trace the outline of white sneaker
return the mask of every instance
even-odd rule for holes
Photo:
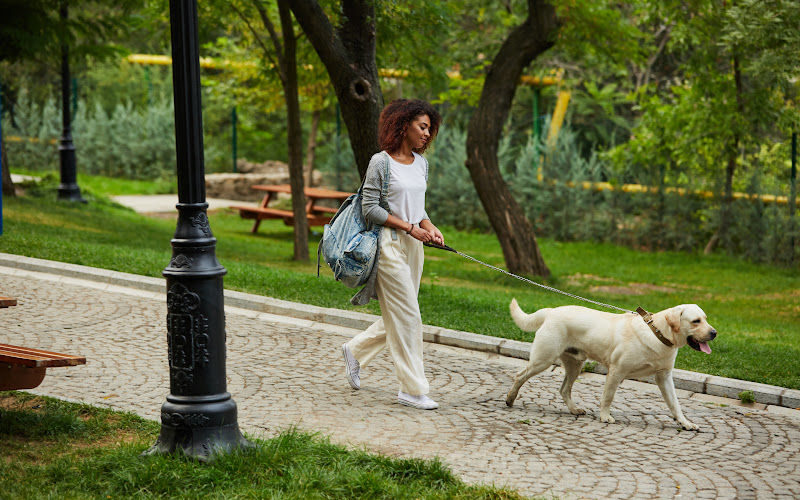
[[[437,409],[440,405],[426,395],[410,395],[400,391],[398,394],[398,402],[404,405],[426,410]]]
[[[345,364],[345,368],[347,379],[352,388],[356,390],[360,390],[360,376],[359,378],[360,367],[359,362],[355,359],[346,343],[342,345],[342,350]]]

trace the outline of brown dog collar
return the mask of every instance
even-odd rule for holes
[[[642,308],[640,305],[636,310],[636,311],[642,318],[649,327],[656,337],[665,345],[669,347],[673,347],[673,343],[663,335],[657,327],[653,323],[653,316]]]

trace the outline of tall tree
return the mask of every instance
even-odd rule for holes
[[[532,226],[511,193],[500,172],[497,155],[500,137],[510,109],[518,83],[524,69],[537,57],[553,45],[559,25],[555,8],[545,0],[528,0],[528,15],[524,22],[511,31],[494,58],[485,79],[478,106],[471,118],[468,125],[466,166],[502,248],[506,264],[511,272],[549,277],[550,272],[541,255]]]
[[[276,69],[282,86],[287,116],[288,161],[294,218],[294,260],[309,260],[308,243],[308,222],[306,216],[306,199],[304,193],[302,130],[300,119],[299,91],[297,69],[297,43],[288,0],[278,0],[277,4],[280,23],[280,31],[276,29],[263,2],[254,0],[245,3],[255,12],[271,42],[271,47],[264,42],[264,34],[251,23],[249,14],[244,5],[238,7],[236,2],[231,2],[230,6],[237,14],[250,31],[265,60],[272,62]]]
[[[326,68],[340,104],[342,116],[347,128],[360,177],[364,177],[371,156],[378,151],[378,139],[377,135],[378,119],[384,103],[376,63],[376,26],[375,3],[369,0],[342,0],[340,23],[335,27],[317,0],[291,0],[292,11]]]

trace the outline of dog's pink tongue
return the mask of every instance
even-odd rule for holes
[[[700,348],[702,351],[703,352],[707,354],[711,354],[711,349],[709,345],[705,342],[699,342],[698,344]]]

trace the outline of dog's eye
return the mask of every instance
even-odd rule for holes
[[[702,321],[700,319],[696,319],[691,322],[694,324],[698,324]]]

